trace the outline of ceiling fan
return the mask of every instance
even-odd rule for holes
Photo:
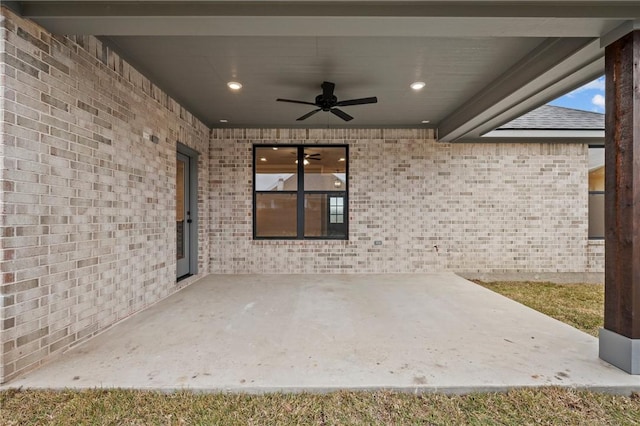
[[[305,151],[304,156],[305,165],[307,164],[307,160],[310,160],[321,161],[321,155],[320,153],[308,154]],[[293,153],[292,154],[292,155],[297,156],[297,154]]]
[[[327,111],[332,113],[345,121],[349,121],[353,119],[352,116],[337,108],[337,107],[341,107],[366,104],[377,103],[377,97],[371,97],[339,101],[334,94],[335,85],[334,83],[325,81],[321,85],[322,93],[316,97],[315,102],[310,102],[278,98],[277,101],[310,105],[317,107],[317,108],[298,118],[297,121],[301,121],[310,117],[320,111]]]

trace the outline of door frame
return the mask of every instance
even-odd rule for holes
[[[198,237],[199,221],[197,195],[198,191],[198,159],[199,153],[195,150],[177,141],[176,152],[185,156],[189,157],[189,208],[191,222],[189,228],[189,243],[186,249],[189,250],[189,270],[187,274],[181,277],[175,277],[178,279],[198,274]]]

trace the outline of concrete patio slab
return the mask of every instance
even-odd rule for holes
[[[450,273],[400,275],[211,275],[60,356],[39,369],[14,380],[4,387],[51,388],[79,388],[112,387],[171,390],[266,392],[271,391],[306,391],[321,392],[339,389],[391,389],[416,392],[434,391],[456,393],[506,389],[514,387],[553,385],[622,393],[640,390],[640,377],[630,375],[598,359],[597,339]]]

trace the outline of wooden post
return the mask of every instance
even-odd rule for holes
[[[604,329],[600,331],[600,358],[632,374],[640,374],[640,31],[633,31],[605,48],[606,98],[605,157],[605,313]]]

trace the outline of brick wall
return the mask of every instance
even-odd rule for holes
[[[604,272],[605,260],[605,240],[589,240],[587,248],[587,253],[588,259],[587,272],[601,273]]]
[[[445,270],[464,272],[587,272],[587,146],[575,144],[447,144],[435,142],[431,130],[343,130],[213,129],[210,149],[211,245],[211,273],[362,273],[423,272]],[[348,144],[350,148],[349,169],[350,239],[346,241],[256,241],[252,240],[252,147],[254,143],[277,144]],[[378,239],[383,245],[373,245]]]
[[[49,356],[91,336],[120,320],[167,296],[194,279],[176,283],[175,274],[175,202],[175,171],[176,141],[181,142],[200,152],[198,201],[201,214],[199,267],[203,274],[208,270],[209,221],[207,201],[209,129],[94,37],[54,37],[32,22],[23,20],[2,7],[0,26],[0,110],[1,212],[0,355],[0,383],[37,365]]]

